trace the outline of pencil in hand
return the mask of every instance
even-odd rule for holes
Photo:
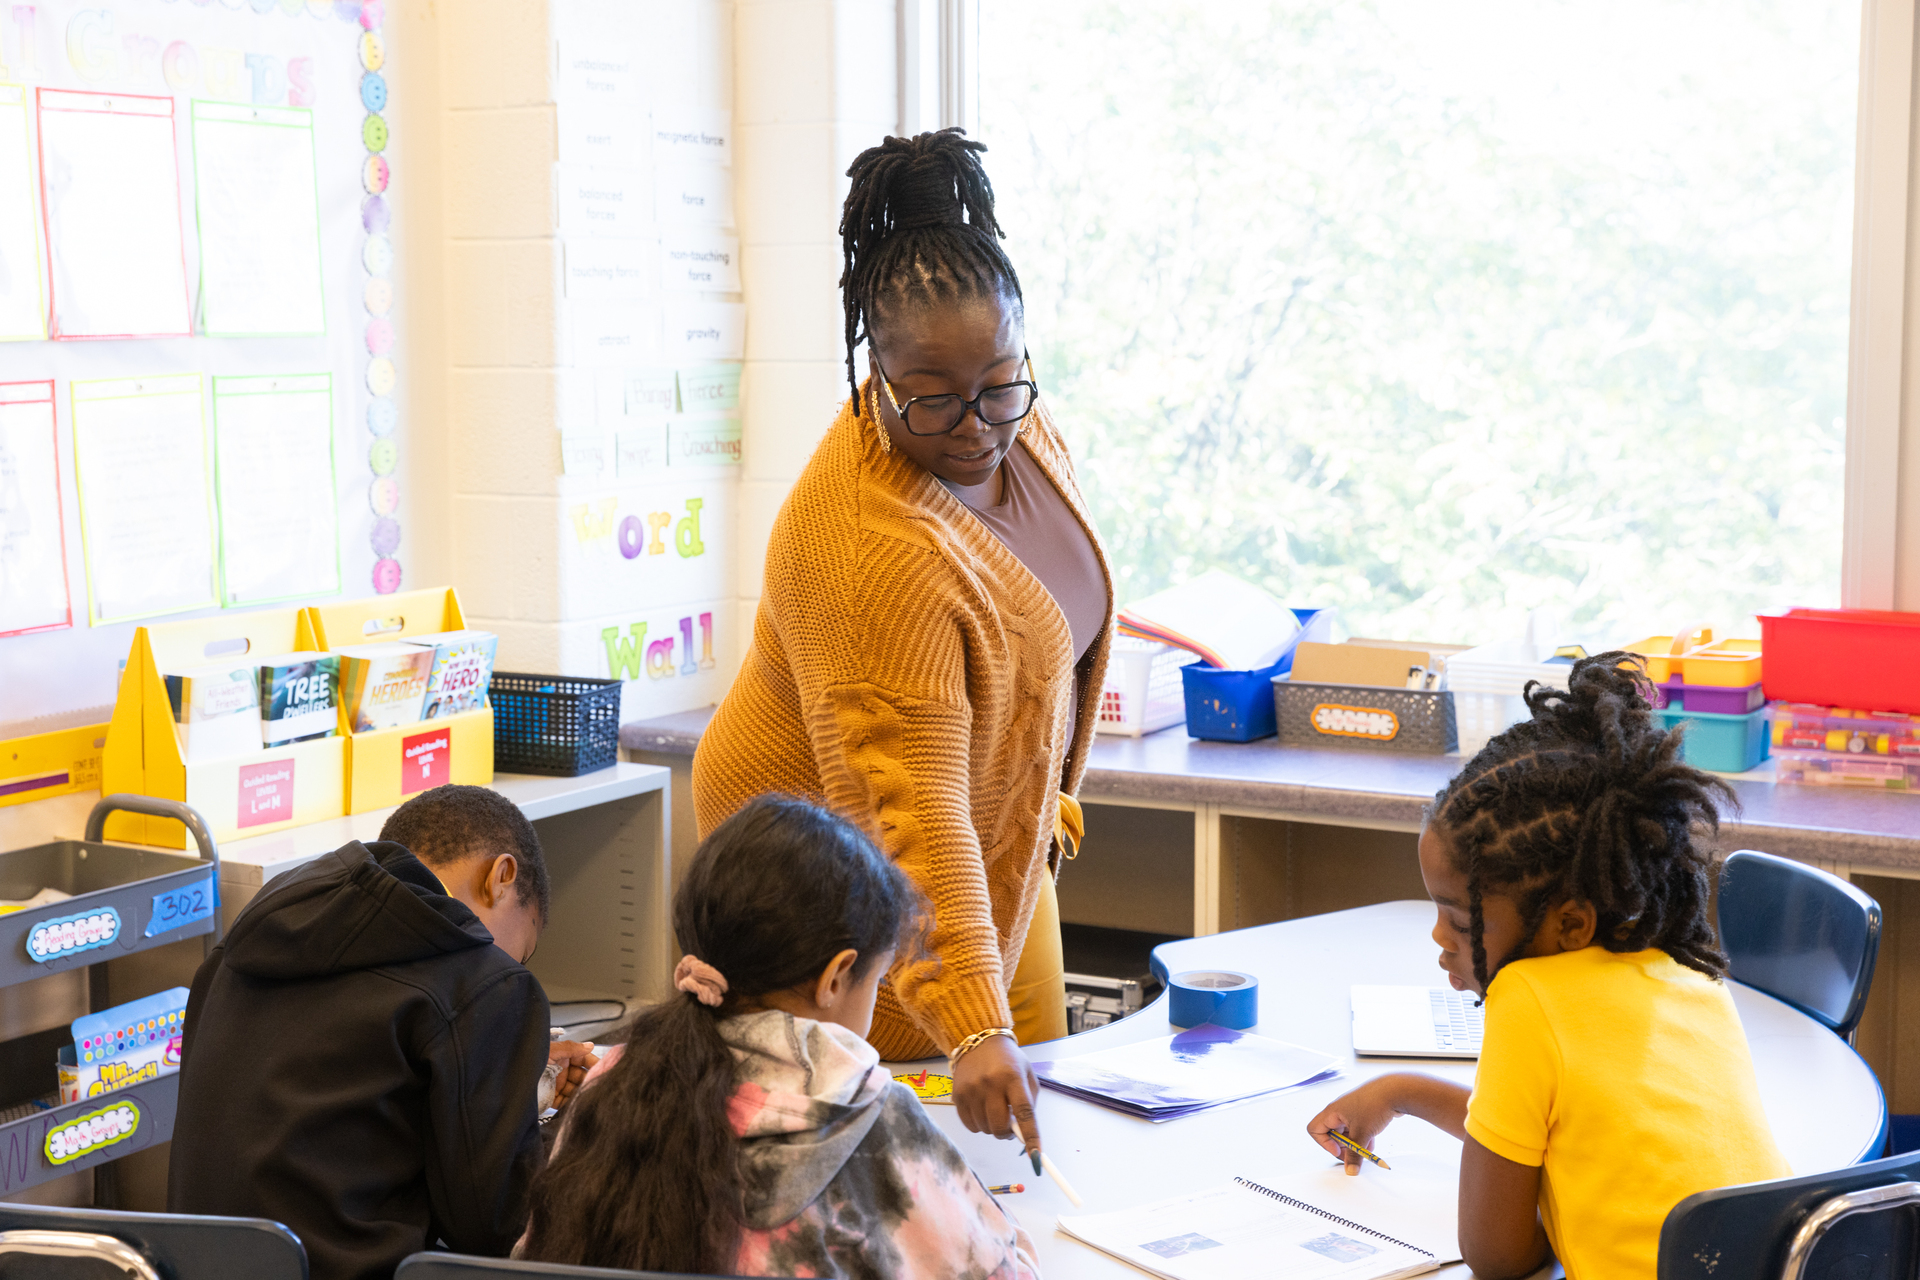
[[[1376,1154],[1354,1141],[1341,1131],[1329,1129],[1326,1134],[1340,1146],[1390,1172],[1390,1166]],[[1348,1165],[1349,1172],[1357,1172],[1354,1166]]]

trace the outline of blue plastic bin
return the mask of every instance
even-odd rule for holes
[[[1329,642],[1335,613],[1331,609],[1295,609],[1301,628],[1274,664],[1262,670],[1215,669],[1199,659],[1182,668],[1187,732],[1195,738],[1243,743],[1277,734],[1272,681],[1275,676],[1290,672],[1296,647],[1302,641]]]
[[[1654,714],[1670,729],[1687,724],[1682,750],[1683,759],[1698,768],[1722,772],[1741,772],[1754,768],[1770,755],[1769,720],[1765,709],[1741,715],[1694,712],[1669,707],[1655,710]]]

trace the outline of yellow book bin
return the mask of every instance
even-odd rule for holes
[[[317,647],[302,610],[288,609],[234,614],[137,628],[120,686],[101,761],[102,793],[127,792],[186,802],[206,819],[217,842],[260,835],[345,814],[347,742],[338,735],[187,765],[179,745],[162,671],[200,667],[226,658],[263,657]],[[105,838],[172,848],[189,848],[189,837],[180,821],[121,812],[107,817]]]
[[[346,745],[346,812],[354,814],[395,806],[421,791],[447,783],[487,785],[493,780],[493,713],[490,706],[455,716],[360,733],[351,733],[344,704],[341,709],[341,739]],[[329,650],[465,628],[466,623],[454,588],[437,588],[310,607],[303,611],[317,648]]]

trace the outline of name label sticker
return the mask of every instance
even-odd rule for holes
[[[402,794],[412,794],[450,783],[451,766],[450,731],[444,729],[403,737],[400,790]]]
[[[51,1165],[60,1166],[102,1149],[131,1139],[137,1131],[141,1118],[140,1106],[131,1100],[123,1100],[48,1129],[44,1143],[45,1158]]]
[[[1392,711],[1375,708],[1347,706],[1334,704],[1318,704],[1313,709],[1311,721],[1316,731],[1324,735],[1352,737],[1376,741],[1391,741],[1397,734],[1400,726],[1397,717]]]
[[[105,947],[119,938],[121,929],[120,917],[112,906],[103,906],[84,913],[49,919],[31,927],[26,942],[27,955],[33,962],[44,963],[83,951]]]
[[[215,906],[211,874],[205,879],[171,889],[153,897],[151,917],[143,936],[150,938],[211,916]]]

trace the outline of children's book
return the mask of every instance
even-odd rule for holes
[[[183,762],[189,764],[258,751],[262,744],[257,698],[257,673],[251,664],[220,664],[163,673]]]
[[[1113,1213],[1059,1217],[1060,1228],[1086,1243],[1167,1280],[1253,1280],[1279,1276],[1292,1280],[1382,1280],[1425,1273],[1458,1255],[1450,1247],[1421,1245],[1398,1238],[1381,1223],[1363,1223],[1241,1176],[1230,1183],[1201,1192]]]
[[[494,633],[477,630],[461,630],[410,637],[403,642],[432,650],[433,656],[424,702],[423,719],[443,718],[485,706],[498,641]]]
[[[1035,1062],[1031,1066],[1044,1086],[1123,1113],[1158,1122],[1316,1082],[1338,1073],[1339,1058],[1251,1033],[1206,1024],[1176,1034],[1065,1059]]]
[[[340,660],[336,655],[317,652],[298,652],[262,659],[259,665],[259,705],[263,743],[267,748],[336,734]]]
[[[344,647],[337,651],[341,664],[342,700],[352,732],[364,732],[420,722],[423,717],[424,700],[435,651],[403,642]]]

